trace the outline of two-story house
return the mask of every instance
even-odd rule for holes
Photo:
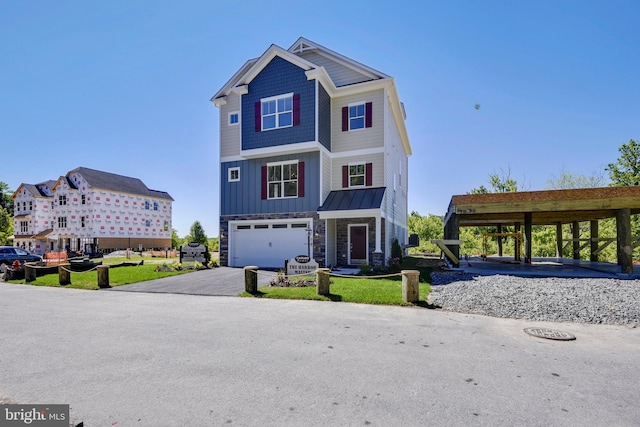
[[[149,189],[140,179],[79,167],[53,181],[48,181],[38,184],[21,184],[14,193],[14,244],[36,252],[68,250],[92,253],[99,251],[108,252],[119,249],[134,248],[160,248],[171,247],[172,219],[172,198],[168,193]]]
[[[393,238],[406,245],[408,238],[407,213],[408,164],[411,148],[405,125],[405,110],[399,99],[393,78],[301,37],[287,50],[272,44],[259,58],[248,60],[211,99],[220,112],[220,265],[283,268],[285,261],[299,255],[309,255],[324,266],[357,265],[361,264],[382,265],[389,256]]]

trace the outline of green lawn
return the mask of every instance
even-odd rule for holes
[[[156,272],[155,270],[158,264],[147,263],[143,265],[119,267],[109,268],[109,282],[112,287],[171,276],[188,273],[194,270],[187,270],[167,272]],[[97,282],[97,270],[87,272],[71,272],[71,284],[63,287],[71,288],[95,290],[99,289]],[[37,277],[35,281],[28,283],[37,286],[41,286],[60,287],[58,274],[48,274],[48,275]],[[25,283],[24,279],[19,280],[12,280],[8,283]]]
[[[280,287],[264,286],[259,288],[257,295],[252,295],[245,292],[240,296],[247,297],[256,297],[282,299],[295,299],[349,302],[371,304],[394,305],[415,305],[410,303],[405,303],[402,299],[402,282],[400,277],[388,279],[374,279],[355,276],[355,278],[331,277],[330,296],[324,296],[316,295],[316,286],[306,287]],[[430,284],[421,281],[419,292],[419,305],[426,305],[426,299],[430,289]]]

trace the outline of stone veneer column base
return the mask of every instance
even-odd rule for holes
[[[377,267],[381,267],[385,265],[384,254],[385,253],[379,252],[374,252],[372,255],[372,266]]]

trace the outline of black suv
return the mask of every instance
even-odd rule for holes
[[[16,260],[22,265],[26,262],[42,262],[42,257],[38,255],[33,254],[25,250],[18,247],[8,246],[0,246],[0,263],[6,264],[11,267]]]

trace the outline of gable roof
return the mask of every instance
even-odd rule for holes
[[[32,184],[21,183],[19,187],[14,192],[12,196],[13,199],[15,199],[17,195],[21,192],[21,189],[25,189],[34,197],[49,197],[49,196],[41,191],[41,190],[36,186],[41,184],[34,185]]]
[[[79,167],[68,172],[65,178],[69,182],[75,187],[69,178],[71,174],[76,173],[80,174],[87,182],[90,187],[94,189],[99,189],[139,195],[150,197],[174,200],[168,193],[162,191],[152,190],[147,187],[140,179],[115,174],[96,170],[84,167]]]

